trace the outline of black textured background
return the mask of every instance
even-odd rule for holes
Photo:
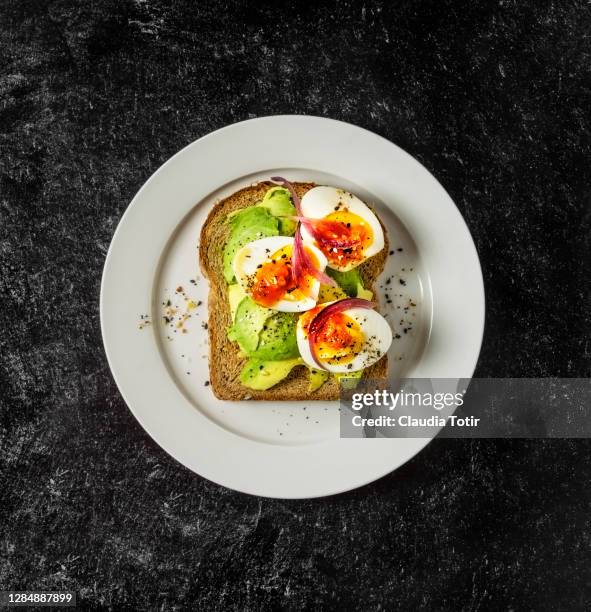
[[[591,7],[588,2],[298,2],[282,7],[260,2],[0,0],[0,589],[75,589],[85,608],[142,609],[287,609],[585,610],[591,600],[591,447],[587,441],[436,441],[406,466],[370,486],[333,498],[307,501],[274,501],[245,496],[208,483],[175,463],[148,438],[127,409],[112,380],[102,351],[98,310],[100,275],[109,242],[124,208],[147,177],[180,148],[212,130],[245,118],[278,113],[301,113],[333,117],[361,125],[396,142],[423,163],[449,191],[470,226],[482,261],[487,293],[487,325],[478,376],[590,376],[590,291]]]

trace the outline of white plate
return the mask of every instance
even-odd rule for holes
[[[107,255],[101,287],[101,326],[108,360],[119,389],[136,418],[158,444],[186,467],[215,482],[246,493],[279,498],[302,498],[334,494],[366,484],[396,469],[423,448],[430,439],[390,439],[348,440],[339,438],[338,402],[223,402],[216,399],[205,382],[208,378],[206,311],[207,284],[198,269],[197,252],[200,227],[213,202],[241,187],[278,174],[292,180],[307,180],[346,188],[375,205],[388,230],[393,255],[389,257],[380,285],[381,311],[389,316],[395,331],[409,330],[393,343],[390,353],[390,375],[414,377],[471,378],[481,346],[484,322],[484,292],[478,257],[464,220],[443,188],[423,166],[391,142],[361,128],[329,119],[301,116],[276,116],[245,121],[214,132],[189,145],[163,165],[138,192],[120,222]],[[184,312],[188,300],[203,301],[185,322],[186,333],[166,325],[162,317],[168,300]],[[405,312],[409,300],[416,305]]]

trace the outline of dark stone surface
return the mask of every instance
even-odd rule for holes
[[[325,608],[475,610],[584,610],[591,600],[591,447],[587,441],[436,441],[402,469],[363,489],[329,499],[287,502],[252,498],[210,484],[177,464],[150,440],[128,411],[113,382],[102,351],[98,310],[100,275],[110,238],[128,202],[146,178],[177,150],[207,132],[245,118],[278,113],[305,113],[339,118],[373,130],[399,144],[432,171],[453,197],[473,233],[483,264],[488,303],[486,335],[478,371],[479,376],[590,376],[590,289],[591,10],[587,2],[351,2],[293,3],[281,9],[263,2],[196,3],[149,0],[99,2],[4,0],[0,5],[0,589],[75,589],[86,608],[219,609]]]

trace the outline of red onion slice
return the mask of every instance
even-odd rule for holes
[[[315,267],[312,261],[304,249],[299,225],[296,229],[292,257],[292,263],[294,275],[297,283],[306,274],[310,275],[317,279],[320,283],[336,287],[337,283],[329,276]],[[309,219],[304,216],[301,209],[301,201],[295,190],[294,186],[284,178],[279,176],[275,176],[270,179],[276,183],[281,185],[289,191],[297,213],[296,219],[307,227],[311,227],[311,223]]]
[[[310,351],[315,363],[322,369],[327,370],[319,361],[316,349],[316,340],[324,325],[332,315],[353,308],[358,308],[373,309],[377,304],[373,302],[359,298],[347,298],[333,303],[327,306],[317,313],[308,326],[308,339]]]
[[[304,247],[300,230],[298,226],[295,234],[293,247],[292,260],[292,267],[296,283],[299,285],[301,279],[308,275],[312,276],[317,279],[320,283],[335,287],[337,284],[335,280],[322,271],[316,268]]]

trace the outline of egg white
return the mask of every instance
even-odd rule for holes
[[[384,248],[385,243],[382,227],[376,216],[366,204],[356,196],[344,190],[326,186],[319,186],[311,189],[302,197],[301,204],[302,214],[306,217],[314,219],[321,219],[335,212],[335,207],[341,203],[340,209],[348,211],[361,217],[371,228],[373,235],[373,241],[364,251],[364,260],[350,262],[341,267],[329,262],[327,266],[342,271],[347,271],[359,265],[366,259],[378,253]],[[303,225],[302,234],[303,239],[314,244],[314,239]]]
[[[233,266],[234,273],[238,282],[249,296],[250,295],[249,286],[249,278],[257,272],[257,266],[261,265],[270,259],[273,254],[288,245],[293,245],[295,238],[284,236],[276,236],[259,239],[249,243],[240,249],[234,257]],[[312,309],[317,302],[320,285],[319,281],[313,280],[311,290],[311,296],[307,296],[297,300],[291,300],[281,299],[271,307],[274,310],[285,312],[301,312]],[[306,243],[305,248],[313,252],[318,262],[320,270],[324,271],[328,260],[319,249],[311,244]]]
[[[336,364],[330,364],[320,360],[321,365],[328,371],[332,373],[351,373],[368,367],[380,359],[388,350],[392,341],[392,331],[386,319],[380,314],[374,310],[359,308],[352,308],[342,312],[357,322],[361,327],[364,337],[364,344],[360,352],[348,363]],[[307,335],[302,324],[303,317],[299,317],[296,334],[299,352],[306,364],[313,368],[319,368],[312,355]]]

